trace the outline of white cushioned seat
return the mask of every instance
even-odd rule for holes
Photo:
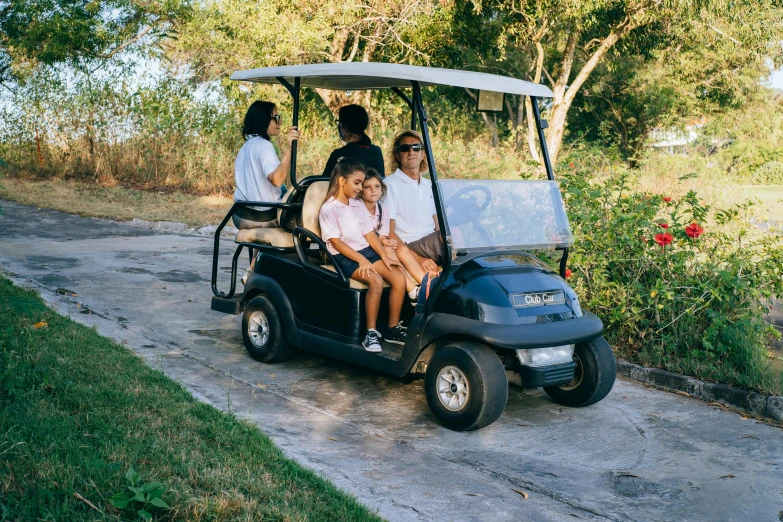
[[[287,230],[276,228],[260,228],[244,229],[239,231],[235,238],[235,243],[256,243],[265,244],[277,247],[292,247],[294,246],[292,233]]]
[[[329,182],[325,181],[318,181],[309,185],[305,193],[302,210],[302,227],[316,234],[320,239],[321,235],[319,219],[320,210],[328,193]]]
[[[235,237],[235,243],[257,243],[269,245],[277,247],[289,248],[294,246],[292,233],[289,230],[279,227],[279,221],[281,217],[282,209],[278,209],[277,213],[278,225],[277,227],[246,229],[240,230]],[[294,191],[290,189],[284,196],[281,201],[286,203]]]

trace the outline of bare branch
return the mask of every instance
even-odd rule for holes
[[[354,34],[354,40],[352,50],[346,61],[348,62],[352,62],[358,50],[359,44],[361,39],[359,34]]]
[[[555,82],[550,74],[546,68],[547,67],[543,67],[542,70],[545,75],[550,83],[550,85],[554,85],[556,83]]]
[[[152,30],[156,24],[154,23],[144,29],[133,38],[125,42],[118,46],[107,54],[99,54],[97,55],[99,58],[108,59],[114,56],[130,45],[137,42]]]
[[[633,21],[633,14],[631,14],[615,27],[603,41],[595,52],[591,55],[565,93],[564,101],[569,105],[573,100],[576,94],[591,73],[603,57],[613,45],[629,32],[641,24]],[[562,74],[560,80],[564,80]],[[565,83],[562,87],[565,88]]]
[[[730,36],[716,27],[712,25],[708,24],[702,24],[704,25],[710,29],[711,29],[720,35],[736,44],[737,45],[741,45],[741,42]]]

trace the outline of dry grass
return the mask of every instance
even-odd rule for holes
[[[182,222],[194,226],[219,223],[230,207],[233,201],[230,195],[213,195],[203,196],[174,192],[146,191],[118,186],[105,186],[76,181],[66,181],[56,178],[44,181],[36,181],[8,178],[3,178],[0,183],[5,189],[0,191],[0,198],[30,205],[58,210],[83,216],[97,217],[122,221],[137,218],[153,221],[171,221]]]

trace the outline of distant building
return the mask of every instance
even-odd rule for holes
[[[687,147],[695,143],[701,134],[701,130],[707,122],[706,117],[703,116],[688,123],[683,129],[672,127],[665,129],[657,128],[652,130],[650,134],[650,146],[662,150],[666,150],[671,154],[680,153],[684,153]]]

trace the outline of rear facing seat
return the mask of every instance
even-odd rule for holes
[[[293,248],[294,245],[291,231],[278,227],[261,228],[245,229],[239,230],[235,237],[235,243],[255,243],[284,248]],[[286,202],[294,191],[293,190],[286,193],[281,202]],[[278,209],[277,215],[279,220],[281,215],[282,209]]]

